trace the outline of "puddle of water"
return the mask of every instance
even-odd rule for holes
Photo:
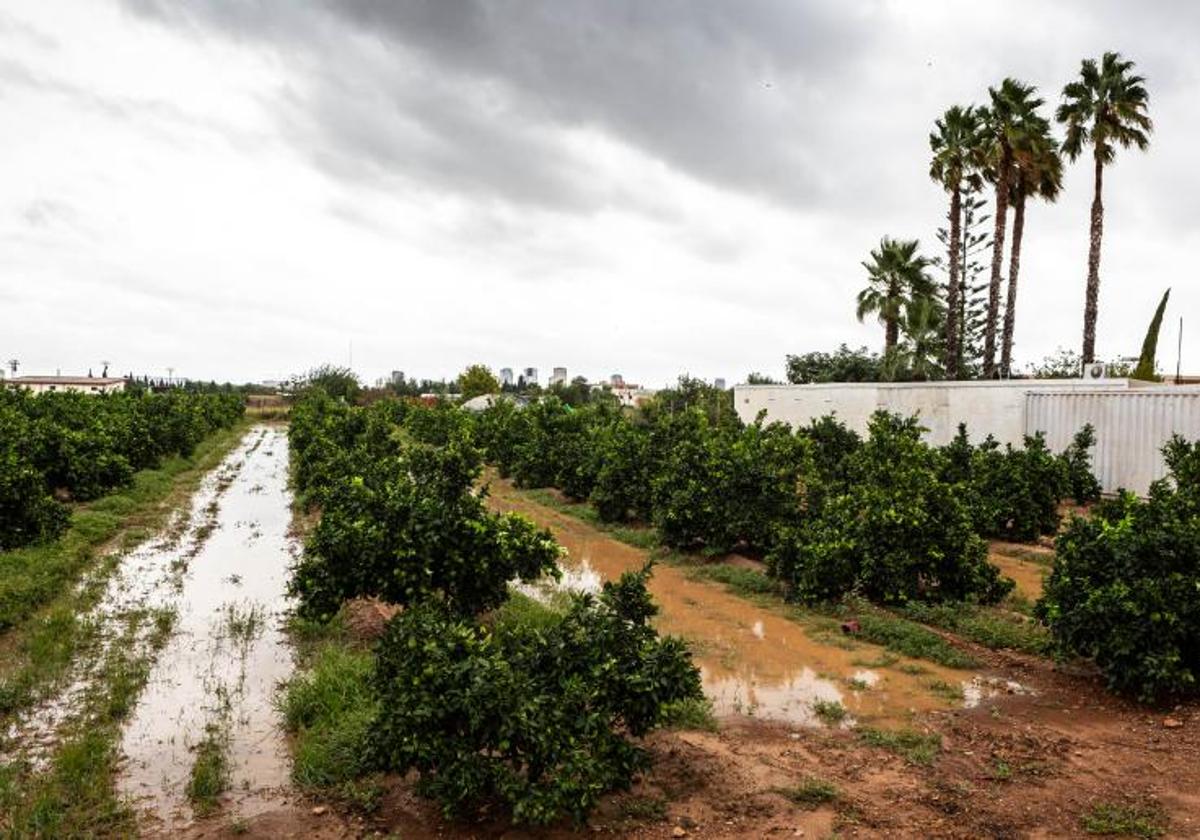
[[[158,656],[143,694],[123,733],[122,748],[125,759],[118,780],[119,789],[168,832],[191,821],[185,791],[195,757],[193,748],[202,740],[207,722],[227,721],[231,783],[225,811],[248,817],[275,804],[288,780],[290,761],[274,703],[276,685],[291,674],[294,662],[282,631],[287,571],[298,548],[288,533],[291,518],[286,431],[281,428],[256,429],[230,458],[244,462],[221,497],[214,528],[173,588],[177,617],[173,636]]]
[[[149,608],[170,607],[178,587],[180,570],[200,551],[213,529],[218,502],[243,466],[240,448],[203,479],[187,510],[177,515],[161,534],[124,555],[110,575],[97,605],[80,619],[96,629],[97,645],[74,663],[65,686],[12,721],[5,735],[4,756],[7,760],[19,755],[35,770],[44,770],[58,742],[58,734],[68,722],[82,719],[87,699],[115,645],[126,645],[124,652],[134,658],[149,656],[153,621],[141,621],[134,633],[127,632],[131,618]],[[94,576],[88,575],[77,585],[80,590],[95,584]]]
[[[952,701],[928,690],[933,680],[955,685],[964,682],[963,673],[922,661],[923,674],[911,675],[893,669],[865,670],[856,660],[871,660],[883,652],[876,646],[861,643],[852,651],[810,637],[803,626],[706,582],[689,579],[680,568],[659,563],[649,586],[660,611],[657,622],[661,632],[682,636],[691,642],[705,689],[718,715],[743,714],[804,724],[817,723],[811,705],[816,701],[839,701],[855,720],[882,724],[907,722],[913,713],[952,706]],[[526,498],[504,481],[492,480],[488,502],[494,509],[516,511],[549,528],[569,553],[564,565],[564,580],[615,579],[626,571],[640,569],[648,553],[610,538],[585,523]]]

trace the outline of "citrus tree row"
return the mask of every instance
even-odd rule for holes
[[[632,413],[602,402],[573,408],[549,396],[524,409],[499,401],[476,418],[475,438],[501,473],[524,487],[555,486],[572,498],[590,501],[604,520],[638,520],[654,526],[662,542],[675,548],[721,554],[735,549],[760,556],[796,601],[832,601],[854,592],[882,604],[947,600],[996,603],[1013,587],[986,559],[986,537],[1026,540],[1059,533],[1061,501],[1096,502],[1101,494],[1089,460],[1095,431],[1085,426],[1064,453],[1051,453],[1040,435],[1026,438],[1022,447],[1004,446],[989,438],[972,445],[964,426],[945,448],[925,444],[917,420],[877,412],[864,439],[829,416],[795,431],[781,424],[740,423],[731,411],[715,411],[712,402],[682,399],[675,393]],[[1165,449],[1172,471],[1143,502],[1129,495],[1099,504],[1088,518],[1075,517],[1058,539],[1055,564],[1038,611],[1063,653],[1094,658],[1113,687],[1150,700],[1200,691],[1200,473],[1198,447],[1177,439]]]
[[[349,598],[374,597],[402,606],[377,645],[372,685],[377,710],[362,736],[363,767],[400,772],[418,771],[420,791],[437,799],[449,814],[468,815],[489,804],[504,803],[516,821],[545,824],[567,816],[581,822],[604,791],[627,787],[647,762],[647,753],[633,741],[662,723],[671,704],[701,698],[698,672],[681,640],[659,637],[649,622],[656,610],[646,589],[649,568],[605,585],[599,597],[576,595],[563,612],[547,612],[537,621],[501,620],[510,597],[509,582],[557,575],[561,549],[550,533],[518,515],[491,512],[476,487],[483,463],[464,413],[450,406],[426,407],[391,400],[355,408],[314,388],[293,407],[290,435],[296,487],[303,501],[321,512],[290,582],[302,615],[319,621],[331,618]]]
[[[9,549],[54,538],[66,528],[70,512],[63,501],[93,499],[131,482],[135,471],[156,467],[163,458],[174,455],[189,456],[199,442],[218,428],[228,427],[243,415],[243,401],[238,395],[213,393],[109,394],[50,393],[34,395],[22,389],[0,387],[0,549]]]

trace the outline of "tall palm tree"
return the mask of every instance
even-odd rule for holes
[[[958,358],[960,342],[959,297],[961,280],[962,220],[962,195],[964,188],[977,184],[984,161],[984,147],[981,122],[977,110],[973,107],[952,106],[935,124],[935,131],[930,134],[929,143],[933,154],[930,166],[930,177],[950,193],[948,258],[949,272],[946,299],[945,339],[944,346],[945,358],[944,365],[949,379],[957,378],[959,374]]]
[[[1006,308],[1003,327],[1000,369],[1001,376],[1007,378],[1011,373],[1011,360],[1015,324],[1016,302],[1026,201],[1030,197],[1041,198],[1051,203],[1056,200],[1062,188],[1062,161],[1048,123],[1044,123],[1040,134],[1031,135],[1028,144],[1015,150],[1012,178],[1011,201],[1014,208]]]
[[[996,337],[999,315],[1002,264],[1015,152],[1028,144],[1030,135],[1038,133],[1044,120],[1036,115],[1044,101],[1036,96],[1036,87],[1006,77],[999,87],[989,87],[989,105],[980,110],[988,139],[989,178],[995,185],[996,199],[992,245],[992,261],[985,329],[983,374],[986,379],[996,374]]]
[[[914,299],[933,297],[936,286],[927,271],[932,261],[918,253],[919,240],[896,240],[884,236],[878,249],[870,251],[870,260],[863,263],[868,272],[869,284],[858,294],[856,316],[861,323],[868,314],[876,314],[885,328],[884,354],[890,353],[897,345],[902,314]]]
[[[1092,147],[1094,161],[1094,194],[1091,210],[1089,252],[1084,315],[1082,362],[1094,362],[1095,336],[1098,307],[1100,252],[1103,227],[1102,183],[1104,167],[1114,160],[1117,145],[1126,148],[1134,146],[1143,151],[1148,147],[1153,125],[1147,113],[1148,96],[1143,77],[1132,73],[1134,62],[1122,58],[1119,53],[1105,52],[1099,64],[1093,59],[1082,60],[1079,80],[1068,83],[1063,90],[1063,101],[1056,113],[1056,119],[1067,127],[1062,150],[1073,163],[1088,145]]]

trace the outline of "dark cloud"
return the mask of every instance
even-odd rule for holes
[[[169,3],[162,0],[126,0],[135,11],[178,25],[213,27],[242,39],[257,39],[306,72],[281,107],[289,135],[323,167],[343,177],[369,181],[391,175],[439,189],[493,194],[505,200],[571,209],[602,207],[611,197],[598,190],[569,141],[571,132],[590,131],[614,138],[700,180],[797,204],[817,203],[826,189],[820,159],[805,151],[829,138],[834,128],[821,116],[826,83],[864,55],[875,36],[862,17],[841,14],[841,4],[707,0],[593,2],[570,0],[506,3],[489,0],[434,0],[333,2],[300,10],[294,3]]]

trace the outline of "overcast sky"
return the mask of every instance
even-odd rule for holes
[[[1120,49],[1147,78],[1156,129],[1149,153],[1122,152],[1107,175],[1098,354],[1136,354],[1159,295],[1174,287],[1159,356],[1174,370],[1178,316],[1188,315],[1183,367],[1200,374],[1200,288],[1194,263],[1200,236],[1200,4],[1160,2],[995,3],[720,0],[220,0],[5,0],[0,18],[0,359],[20,358],[23,373],[82,372],[108,358],[117,370],[239,380],[281,377],[325,361],[348,363],[369,380],[397,368],[412,375],[451,376],[466,365],[568,367],[571,373],[663,384],[681,373],[739,381],[751,370],[781,376],[786,353],[883,342],[880,326],[855,322],[853,297],[865,280],[861,262],[883,234],[920,239],[932,255],[947,199],[928,178],[928,132],[949,104],[979,102],[1007,74],[1038,85],[1051,106],[1084,57]],[[1062,200],[1028,208],[1015,355],[1023,364],[1080,341],[1091,183],[1088,164],[1069,166]]]

